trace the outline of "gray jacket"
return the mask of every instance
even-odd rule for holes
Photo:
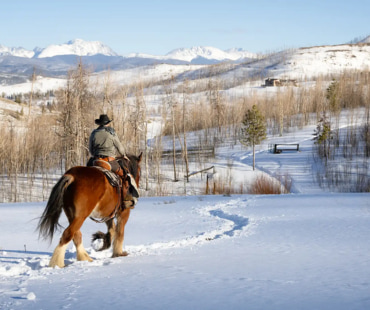
[[[104,156],[115,157],[117,154],[123,156],[125,155],[125,151],[123,146],[119,140],[113,128],[105,126],[100,126],[92,132],[90,136],[89,143],[89,150],[92,156]]]

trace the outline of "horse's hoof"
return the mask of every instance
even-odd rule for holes
[[[121,253],[114,254],[113,253],[112,258],[118,257],[122,257],[127,256],[130,254],[126,251],[124,251]]]
[[[64,265],[52,264],[49,263],[48,267],[53,268],[64,268],[68,266],[69,265],[62,264]]]

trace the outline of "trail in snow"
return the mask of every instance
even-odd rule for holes
[[[228,214],[223,211],[219,209],[220,210],[216,210],[210,211],[210,214],[217,217],[230,221],[234,223],[232,229],[228,231],[224,231],[224,233],[219,235],[215,235],[215,239],[220,238],[225,235],[230,236],[230,237],[234,236],[236,232],[241,230],[248,225],[249,221],[248,218],[243,217],[238,215]]]
[[[225,205],[219,204],[204,207],[199,209],[196,213],[201,217],[205,217],[207,221],[217,221],[217,228],[210,231],[205,231],[192,235],[187,236],[181,239],[176,239],[165,242],[157,242],[146,245],[134,245],[126,246],[126,250],[133,256],[150,255],[157,255],[168,249],[182,248],[203,245],[217,239],[224,238],[237,237],[242,231],[246,229],[249,223],[249,219],[240,215],[229,213],[229,207],[238,204],[240,200],[231,200]],[[28,252],[5,250],[0,250],[0,282],[9,277],[23,277],[26,275],[33,278],[40,277],[53,272],[51,268],[46,268],[51,257],[51,253],[43,252]],[[94,260],[89,266],[100,266],[112,263],[111,253],[111,249],[106,251],[98,252],[91,247],[86,249]],[[73,247],[66,251],[65,261],[67,266],[75,264],[83,264],[86,262],[77,262],[75,255],[75,248]],[[1,290],[0,293],[7,291]]]
[[[40,280],[47,279],[49,275],[62,272],[63,274],[72,272],[77,274],[88,272],[91,268],[105,266],[122,263],[124,261],[111,258],[112,250],[97,252],[91,247],[86,249],[94,260],[93,262],[80,262],[76,261],[76,251],[73,245],[66,252],[65,260],[67,268],[62,270],[49,268],[48,264],[52,253],[32,251],[32,252],[8,250],[0,250],[0,295],[8,296],[12,299],[22,300],[34,300],[34,293],[26,291],[30,280],[38,279]],[[138,245],[132,245],[125,247],[131,256],[164,255],[172,255],[172,250],[197,246],[203,246],[217,239],[237,237],[241,232],[246,230],[249,222],[248,218],[231,213],[229,209],[239,203],[239,200],[232,200],[225,204],[218,203],[213,205],[200,206],[194,209],[197,216],[207,222],[216,222],[216,228],[208,231],[206,230],[196,233],[192,233],[185,237],[164,242],[156,242],[146,245],[142,244]],[[78,282],[69,284],[66,299],[67,303],[63,306],[68,308],[69,302],[73,302],[73,293],[76,289]],[[6,308],[10,305],[0,304],[0,308]]]
[[[198,233],[195,235],[189,236],[182,239],[171,240],[167,242],[159,242],[148,245],[127,246],[126,248],[130,255],[148,255],[157,254],[159,250],[163,250],[201,245],[213,240],[228,237],[235,237],[249,225],[249,219],[245,217],[234,214],[231,214],[226,211],[229,207],[239,203],[239,200],[234,200],[225,205],[218,204],[214,206],[209,206],[204,209],[200,209],[199,214],[206,217],[212,217],[220,220],[219,226],[215,229],[211,231],[206,231]]]

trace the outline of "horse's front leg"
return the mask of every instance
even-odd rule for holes
[[[129,254],[125,251],[123,251],[124,233],[124,229],[127,222],[129,218],[131,209],[127,208],[122,211],[118,212],[116,216],[117,220],[116,230],[115,235],[113,242],[113,253],[112,257],[126,256]]]

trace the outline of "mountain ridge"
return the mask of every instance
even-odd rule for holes
[[[164,55],[154,55],[142,53],[132,53],[126,56],[120,55],[114,51],[110,47],[99,41],[85,41],[81,39],[74,39],[62,44],[56,44],[50,45],[45,48],[36,47],[32,52],[21,47],[11,48],[0,45],[0,56],[10,56],[28,58],[48,58],[58,56],[74,55],[79,56],[88,56],[101,55],[128,58],[148,58],[160,60],[167,60],[171,59],[190,62],[200,57],[207,59],[219,61],[230,60],[236,60],[246,58],[255,58],[257,55],[239,48],[232,48],[224,51],[214,47],[197,46],[189,48],[181,48],[175,49]]]
[[[274,53],[256,55],[239,48],[235,48],[224,51],[211,47],[203,47],[181,48],[173,50],[163,56],[159,56],[137,53],[126,56],[120,56],[100,42],[86,42],[82,40],[73,40],[61,45],[49,47],[49,51],[41,48],[36,48],[27,54],[22,48],[8,48],[0,45],[0,85],[11,85],[28,81],[34,72],[45,77],[65,77],[69,71],[81,61],[96,73],[108,70],[119,71],[148,66],[155,66],[160,64],[173,65],[201,65],[198,70],[202,71],[204,66],[215,64],[227,63],[231,69],[239,66],[244,68],[244,73],[237,73],[243,76],[278,77],[285,75],[300,79],[304,76],[312,76],[322,74],[326,74],[349,69],[354,70],[359,70],[370,67],[370,36],[357,41],[339,45],[312,46],[284,50]],[[60,49],[68,50],[67,54],[61,53]],[[54,53],[62,54],[50,57]],[[82,54],[87,56],[79,56],[75,54]]]

